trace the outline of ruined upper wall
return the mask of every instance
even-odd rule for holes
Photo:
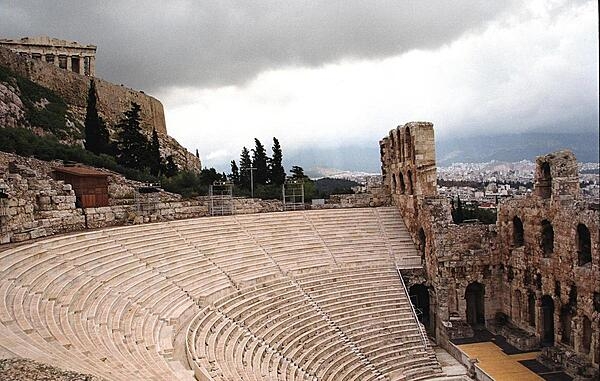
[[[579,177],[577,161],[574,154],[569,150],[561,150],[545,155],[536,158],[535,189],[535,194],[544,199],[550,199],[556,201],[569,197],[576,198],[580,197]]]
[[[380,141],[380,149],[382,165],[382,172],[384,179],[384,185],[390,189],[392,195],[404,195],[421,197],[437,195],[437,181],[433,124],[428,122],[409,122],[390,131],[389,135]]]
[[[70,71],[64,70],[44,62],[23,57],[6,48],[0,46],[0,65],[4,66],[13,72],[53,91],[60,96],[70,105],[80,109],[84,113],[91,78]],[[153,128],[160,134],[166,135],[167,133],[163,107],[160,101],[146,94],[96,78],[94,78],[98,95],[98,111],[109,124],[116,124],[122,116],[124,111],[129,110],[132,101],[138,103],[141,107],[141,125],[151,132]]]

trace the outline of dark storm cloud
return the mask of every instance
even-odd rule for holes
[[[186,1],[20,1],[0,1],[0,36],[11,37],[46,35],[98,45],[97,69],[100,76],[112,81],[151,91],[170,86],[218,86],[243,83],[262,71],[283,66],[315,66],[342,59],[386,57],[417,48],[434,48],[452,41],[465,32],[483,26],[510,7],[508,2],[465,0],[457,2],[425,0],[405,1],[346,0],[306,1],[256,1],[252,0]]]

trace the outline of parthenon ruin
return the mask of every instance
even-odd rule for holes
[[[36,37],[25,37],[17,40],[9,39],[0,39],[0,45],[8,48],[16,52],[22,56],[49,63],[63,69],[87,76],[95,77],[95,56],[97,47],[91,44],[85,45],[80,44],[74,41],[69,41],[53,38],[46,36],[40,36]]]

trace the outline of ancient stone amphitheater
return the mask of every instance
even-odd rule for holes
[[[10,248],[0,254],[0,351],[112,380],[261,380],[417,380],[444,376],[412,308],[397,268],[420,266],[420,258],[396,208],[355,209],[289,212],[204,218],[107,229],[62,236]]]

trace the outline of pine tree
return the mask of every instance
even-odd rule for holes
[[[154,127],[152,134],[152,138],[150,142],[148,150],[149,156],[150,161],[149,162],[150,173],[155,176],[158,176],[161,170],[162,166],[162,159],[160,153],[160,145],[157,132]]]
[[[272,146],[273,155],[269,162],[269,183],[276,185],[280,185],[284,183],[286,175],[282,163],[282,150],[279,142],[277,138],[273,137],[273,148]]]
[[[102,153],[112,155],[112,148],[109,141],[109,133],[105,123],[98,113],[97,106],[97,92],[95,87],[95,83],[92,79],[89,86],[88,93],[85,122],[84,121],[85,144],[85,148],[93,153],[100,154]]]
[[[241,188],[250,189],[250,170],[248,169],[252,167],[252,162],[250,156],[249,150],[245,147],[243,147],[240,158],[240,169],[239,167],[240,184]]]
[[[304,171],[302,167],[298,166],[293,166],[290,172],[292,173],[292,178],[295,179],[306,179],[307,177],[304,173]]]
[[[195,154],[198,159],[200,158],[198,149],[196,149]]]
[[[231,162],[231,173],[229,176],[229,180],[235,184],[233,185],[239,185],[240,183],[240,174],[239,169],[234,159]]]
[[[117,160],[120,164],[130,168],[138,169],[142,170],[146,165],[148,141],[141,131],[140,120],[140,105],[132,101],[130,110],[124,112],[124,116],[117,125],[118,132],[117,155]]]
[[[178,172],[178,168],[176,164],[175,165],[173,157],[174,156],[170,155],[166,157],[166,158],[164,166],[164,175],[167,177],[171,177],[175,176]]]
[[[266,185],[268,178],[268,158],[263,144],[255,137],[255,148],[251,151],[253,152],[252,163],[256,169],[254,174],[254,178],[255,184],[259,184]]]

